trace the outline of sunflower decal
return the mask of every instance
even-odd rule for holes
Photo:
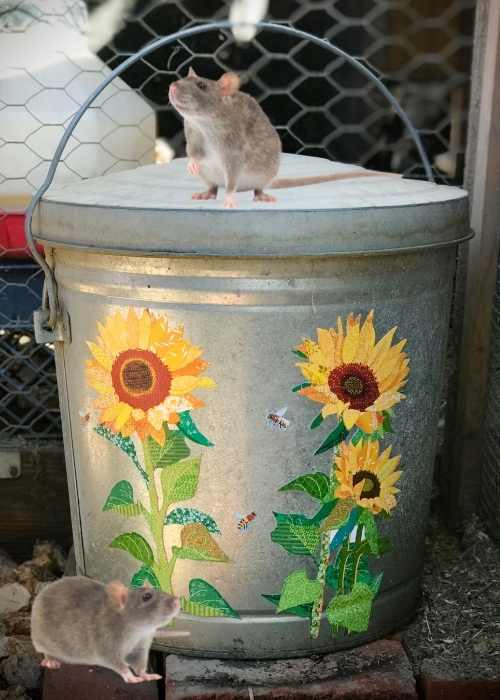
[[[104,325],[98,324],[99,335],[96,342],[87,342],[92,357],[86,364],[87,383],[100,394],[94,405],[100,410],[100,421],[111,430],[126,436],[137,434],[142,441],[149,435],[163,446],[165,439],[164,424],[177,425],[180,413],[204,406],[203,402],[191,392],[197,389],[211,389],[216,385],[211,378],[200,376],[209,364],[201,359],[202,350],[184,339],[182,327],[169,327],[166,319],[154,316],[148,309],[141,312],[131,308],[126,315],[118,311],[109,316]]]
[[[306,361],[297,364],[308,383],[297,393],[324,405],[321,412],[323,418],[336,413],[348,431],[356,424],[364,433],[374,433],[383,423],[383,413],[405,398],[400,390],[404,385],[409,372],[409,360],[403,351],[406,341],[391,345],[397,328],[392,329],[377,342],[373,324],[373,310],[361,325],[361,315],[348,314],[345,330],[342,320],[337,318],[337,328],[317,329],[317,342],[307,339],[296,349]]]
[[[374,516],[383,510],[388,514],[396,505],[395,494],[400,491],[394,486],[402,474],[397,469],[400,462],[400,456],[390,457],[391,447],[386,448],[380,455],[379,441],[357,443],[359,444],[343,443],[340,447],[339,452],[334,458],[336,470],[334,476],[339,485],[335,488],[334,497],[341,499],[352,499],[358,506],[368,509]]]
[[[325,616],[333,632],[343,629],[350,633],[366,631],[369,626],[373,601],[381,584],[383,573],[372,571],[369,560],[379,557],[390,549],[390,542],[380,535],[377,520],[383,515],[389,517],[397,506],[398,486],[402,474],[399,455],[393,455],[391,446],[383,448],[382,443],[388,433],[392,433],[392,419],[396,408],[406,397],[401,391],[409,374],[409,359],[403,350],[407,340],[395,341],[397,326],[391,329],[377,341],[374,325],[374,312],[370,310],[363,322],[360,315],[349,313],[345,321],[339,317],[334,328],[317,329],[317,340],[306,339],[292,351],[300,360],[297,365],[306,381],[294,387],[291,391],[321,405],[321,410],[309,427],[316,430],[325,422],[333,422],[333,427],[313,454],[331,453],[329,474],[317,470],[300,475],[281,487],[280,491],[298,491],[317,501],[318,510],[315,515],[275,513],[276,525],[270,538],[293,555],[310,556],[318,574],[311,580],[305,568],[292,571],[283,583],[280,593],[263,595],[280,612],[307,618],[310,624],[310,637],[317,638]]]
[[[91,356],[86,363],[86,382],[97,393],[93,403],[99,419],[94,431],[125,453],[140,474],[139,485],[144,497],[138,498],[130,481],[121,478],[112,488],[103,506],[103,511],[129,518],[142,518],[147,535],[134,531],[123,532],[110,543],[111,548],[124,551],[139,562],[140,568],[132,575],[131,586],[140,587],[146,581],[154,587],[172,593],[175,565],[180,558],[200,562],[230,562],[214,536],[222,534],[213,516],[183,504],[196,496],[202,456],[191,454],[189,443],[210,447],[212,443],[198,428],[190,413],[205,406],[197,391],[215,388],[215,382],[203,374],[209,363],[201,358],[203,350],[185,339],[183,327],[169,324],[167,317],[149,311],[132,309],[114,311],[101,323],[97,322],[97,338],[87,343]],[[213,586],[202,578],[195,578],[189,582],[187,595],[181,598],[183,610],[193,615],[239,617],[237,613]],[[177,546],[171,537],[166,548],[166,530],[176,537]]]

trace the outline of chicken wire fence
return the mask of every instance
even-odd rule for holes
[[[288,35],[262,32],[246,46],[236,44],[229,31],[218,30],[201,34],[158,49],[128,68],[121,77],[156,113],[158,135],[165,139],[178,157],[185,154],[182,121],[168,103],[169,83],[186,75],[189,65],[204,77],[217,78],[223,71],[232,70],[241,74],[244,89],[258,100],[281,135],[284,151],[358,163],[370,168],[402,172],[411,177],[425,177],[419,155],[400,121],[371,82],[349,64],[320,47]],[[466,132],[475,0],[271,0],[267,18],[327,38],[370,68],[396,96],[419,133],[430,158],[437,181],[461,185]],[[13,258],[20,251],[0,246],[0,443],[61,439],[52,346],[35,346],[31,323],[32,311],[39,306],[42,284],[41,271],[28,260]],[[111,70],[154,39],[198,23],[227,18],[229,3],[222,0],[131,0],[115,35],[97,54]],[[103,128],[91,137],[72,140],[58,169],[67,177],[86,177],[85,168],[75,168],[77,148],[90,147],[88,156],[101,159],[101,172],[140,165],[142,160],[133,160],[113,150],[110,136],[121,124],[119,115],[105,113]],[[21,139],[27,150],[26,180],[32,192],[39,185],[53,151],[37,145],[38,126],[34,125]],[[77,64],[62,89],[71,101],[71,87],[78,80],[91,91],[102,79],[106,69]],[[69,10],[68,22],[82,22],[74,7]],[[59,136],[70,115],[62,113],[57,127]],[[87,0],[89,11],[97,10],[102,2]],[[2,143],[2,103],[0,94],[0,148]],[[144,138],[144,155],[151,147]],[[34,95],[26,93],[28,108]],[[0,180],[3,161],[0,150]]]

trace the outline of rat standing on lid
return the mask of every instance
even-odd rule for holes
[[[149,650],[156,630],[168,624],[180,611],[180,600],[176,597],[149,587],[130,589],[116,580],[106,585],[82,576],[66,577],[49,584],[37,595],[32,608],[31,627],[32,639],[35,649],[46,656],[40,665],[50,669],[60,668],[62,662],[74,664],[99,665],[115,671],[128,683],[159,680],[162,676],[146,673]]]
[[[187,78],[171,83],[169,90],[170,102],[183,118],[187,143],[188,171],[193,175],[199,175],[208,187],[206,191],[194,194],[193,199],[215,199],[220,186],[227,188],[224,206],[228,208],[236,208],[235,191],[254,190],[254,201],[275,202],[276,198],[263,192],[264,188],[274,189],[310,185],[325,182],[377,175],[394,175],[375,171],[361,170],[337,174],[275,180],[280,164],[281,142],[277,132],[255,99],[251,96],[239,91],[240,79],[235,73],[224,73],[218,81],[200,78],[191,67]]]

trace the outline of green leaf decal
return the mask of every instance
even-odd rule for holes
[[[391,418],[391,413],[387,411],[383,411],[382,414],[384,418],[382,426],[384,433],[388,433],[386,432],[392,433],[394,432],[392,427]]]
[[[309,579],[305,570],[301,569],[290,574],[284,581],[277,611],[281,612],[290,608],[305,604],[312,603],[320,596],[322,589],[322,585],[320,581]]]
[[[142,562],[148,566],[151,566],[154,562],[153,553],[150,546],[143,536],[135,532],[131,532],[127,533],[123,533],[114,539],[109,546],[113,548],[121,549],[127,552],[136,559]]]
[[[339,528],[347,522],[352,508],[352,505],[344,500],[341,500],[336,502],[335,506],[325,520],[321,527],[322,532]]]
[[[295,386],[292,388],[292,392],[296,393],[302,389],[307,388],[311,386],[311,383],[309,382],[305,382]]]
[[[358,521],[358,527],[363,526],[364,528],[364,534],[372,553],[378,556],[379,552],[379,541],[376,522],[372,513],[368,510],[363,510]]]
[[[181,532],[181,547],[174,546],[172,550],[178,559],[184,559],[219,562],[228,562],[229,559],[216,542],[202,523],[192,523],[184,526]]]
[[[315,473],[305,474],[300,476],[283,486],[278,490],[283,491],[302,491],[314,498],[321,501],[330,494],[330,480],[328,476],[321,472],[313,472]]]
[[[364,583],[356,583],[350,593],[342,595],[336,595],[330,602],[326,610],[326,615],[328,620],[332,626],[340,626],[351,632],[362,632],[368,629],[374,593],[370,587]]]
[[[226,617],[227,615],[223,610],[194,602],[188,598],[183,597],[181,600],[181,608],[183,612],[200,617]]]
[[[201,523],[211,534],[220,534],[220,531],[215,521],[211,516],[193,508],[184,508],[180,507],[171,511],[165,518],[165,525],[175,524],[182,525],[193,523]]]
[[[161,475],[161,480],[165,502],[169,504],[190,499],[195,495],[198,484],[201,458],[198,457],[174,463],[167,468],[162,470]]]
[[[133,441],[129,437],[125,437],[119,433],[114,433],[105,426],[101,424],[94,428],[95,432],[119,448],[128,455],[142,476],[146,483],[148,483],[149,479],[148,475],[139,462]]]
[[[349,551],[347,558],[344,551],[342,557],[338,557],[335,563],[328,566],[326,572],[326,582],[335,592],[341,587],[345,593],[350,591],[355,583],[364,583],[370,587],[375,596],[378,592],[384,572],[374,575],[370,572],[368,564],[368,556],[369,548],[366,542]]]
[[[312,604],[304,604],[306,605],[295,606],[282,611],[281,613],[278,612],[278,614],[290,614],[300,617],[305,618],[310,618],[312,613]],[[273,604],[277,608],[280,600],[281,594],[261,594],[264,598]]]
[[[332,500],[326,500],[316,514],[312,517],[311,522],[316,525],[320,525],[324,519],[328,517],[334,509],[338,500],[336,499]],[[324,529],[322,525],[321,530]]]
[[[110,511],[118,512],[127,517],[133,517],[141,515],[145,512],[141,503],[134,503],[133,488],[129,481],[123,480],[115,484],[110,493],[103,507],[103,511]]]
[[[314,419],[311,423],[310,428],[312,430],[318,427],[323,423],[324,419],[322,413],[320,412]]]
[[[149,582],[155,589],[160,590],[161,588],[160,583],[155,573],[150,567],[146,566],[142,566],[139,571],[135,573],[131,580],[131,588],[139,588],[144,585],[145,581],[149,581]]]
[[[116,483],[111,490],[107,499],[103,507],[103,511],[111,510],[116,506],[133,504],[134,500],[133,495],[133,487],[127,480],[123,480]]]
[[[335,429],[330,433],[314,454],[317,455],[321,454],[338,445],[347,437],[349,431],[346,428],[342,420],[340,420],[337,425]]]
[[[217,611],[219,615],[235,618],[241,617],[227,602],[215,588],[205,581],[201,579],[192,579],[189,584],[189,590],[190,602],[202,605]]]
[[[313,555],[319,545],[320,539],[320,528],[302,514],[288,514],[274,513],[277,524],[271,535],[271,539],[282,546],[285,550],[292,554],[303,555]]]
[[[184,435],[178,430],[169,431],[167,424],[164,424],[165,442],[163,446],[156,442],[152,437],[148,436],[144,447],[146,460],[150,461],[154,468],[164,468],[189,456],[190,450],[186,444]]]
[[[206,446],[213,446],[213,443],[199,431],[191,416],[189,411],[186,411],[179,413],[179,418],[178,429],[190,440],[198,444]]]
[[[293,349],[292,352],[294,354],[298,357],[302,359],[308,359],[308,356],[304,353],[301,351],[297,349]]]

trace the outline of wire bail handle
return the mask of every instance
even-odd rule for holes
[[[35,332],[38,342],[48,342],[52,340],[65,340],[68,335],[68,328],[59,306],[54,271],[35,247],[32,226],[33,215],[41,199],[52,183],[58,165],[65,148],[75,128],[88,108],[111,82],[137,61],[157,49],[177,41],[210,31],[239,27],[247,27],[249,23],[234,23],[226,20],[202,24],[162,37],[142,48],[119,65],[99,84],[75,113],[60,140],[50,164],[45,180],[35,194],[26,213],[25,222],[25,234],[28,245],[33,257],[43,269],[45,276],[44,291],[41,309],[35,312]],[[289,34],[297,38],[307,40],[341,57],[367,77],[379,90],[388,101],[405,125],[417,149],[423,165],[427,179],[431,182],[435,182],[429,160],[419,135],[408,116],[394,96],[377,76],[361,62],[327,40],[289,26],[268,22],[259,22],[254,25],[259,29],[277,33]]]

